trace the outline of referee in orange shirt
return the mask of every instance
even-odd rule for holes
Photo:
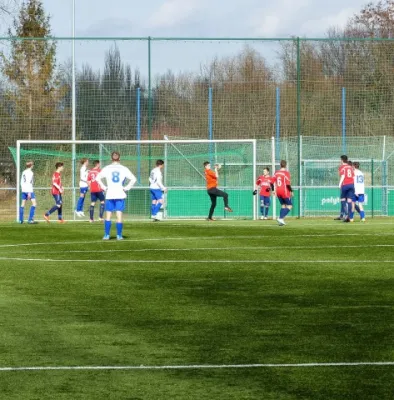
[[[228,204],[228,194],[222,191],[217,188],[218,184],[218,171],[220,168],[220,164],[215,164],[214,170],[210,170],[212,169],[209,161],[204,162],[205,174],[207,188],[207,192],[210,197],[211,201],[211,205],[208,216],[207,221],[214,221],[213,216],[214,211],[217,203],[217,197],[223,197],[224,203],[224,209],[229,212],[233,211]]]

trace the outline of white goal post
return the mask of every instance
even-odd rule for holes
[[[52,206],[53,200],[50,194],[51,178],[56,162],[64,162],[65,168],[62,177],[65,193],[63,214],[66,220],[76,220],[75,213],[76,200],[79,196],[79,162],[81,158],[96,159],[101,162],[101,168],[110,163],[110,153],[115,150],[121,153],[121,163],[128,167],[138,179],[135,186],[129,193],[124,219],[148,219],[150,215],[150,196],[148,182],[149,171],[154,168],[157,159],[163,159],[165,163],[164,174],[164,183],[168,190],[165,214],[167,218],[192,219],[207,217],[210,201],[206,192],[203,161],[222,164],[219,177],[219,188],[229,193],[229,202],[234,211],[230,214],[224,212],[222,202],[218,201],[215,216],[219,218],[257,219],[257,204],[252,193],[256,179],[257,148],[255,139],[236,140],[129,140],[117,141],[62,140],[58,141],[48,140],[17,140],[15,152],[17,190],[16,201],[16,215],[18,220],[21,193],[20,179],[25,163],[29,160],[34,160],[34,188],[38,202],[36,214],[40,220],[44,211]],[[88,191],[84,206],[90,205],[90,195]]]

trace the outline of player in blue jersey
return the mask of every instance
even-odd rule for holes
[[[352,212],[357,211],[360,216],[361,222],[365,222],[365,213],[364,209],[365,193],[365,180],[363,172],[359,169],[360,165],[358,161],[353,163],[354,171],[354,183],[355,193],[353,197],[353,207]]]
[[[149,179],[150,190],[152,203],[151,208],[151,216],[154,221],[159,221],[158,213],[164,202],[163,196],[163,192],[167,192],[167,188],[163,185],[162,180],[162,173],[161,171],[164,166],[164,160],[156,160],[156,166],[151,172]]]
[[[88,190],[88,184],[87,180],[88,172],[88,168],[89,160],[86,158],[82,158],[80,161],[81,166],[80,171],[80,180],[79,184],[80,190],[80,196],[78,200],[77,205],[75,212],[78,217],[84,217],[85,215],[83,210],[85,197]]]
[[[34,218],[35,210],[37,205],[34,191],[33,186],[34,179],[34,175],[32,170],[34,166],[34,162],[29,160],[26,164],[26,169],[22,172],[20,184],[21,185],[22,199],[20,209],[20,223],[23,224],[24,220],[24,212],[26,201],[30,200],[32,204],[29,215],[28,222],[30,224],[35,224]]]
[[[120,153],[115,151],[111,155],[112,163],[101,170],[96,179],[101,188],[106,192],[106,200],[105,205],[106,217],[104,223],[105,234],[104,235],[103,240],[109,240],[110,238],[111,220],[112,212],[116,212],[117,220],[116,226],[117,230],[117,240],[122,240],[123,222],[123,213],[125,206],[126,193],[135,183],[137,179],[128,168],[120,164]],[[105,178],[106,184],[102,183]],[[125,181],[129,182],[124,186]]]

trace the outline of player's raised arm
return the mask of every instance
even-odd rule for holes
[[[219,176],[219,170],[221,169],[221,165],[219,164],[215,164],[214,167],[214,171],[217,179]]]

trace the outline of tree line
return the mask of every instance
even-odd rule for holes
[[[207,138],[209,114],[208,101],[210,89],[212,93],[212,130],[214,138],[269,138],[276,133],[277,113],[276,107],[277,87],[280,92],[280,137],[303,135],[339,136],[342,130],[342,88],[346,88],[346,122],[347,134],[355,136],[376,136],[393,132],[394,80],[394,27],[394,0],[385,0],[365,7],[349,21],[344,29],[331,28],[327,33],[327,40],[315,41],[292,39],[281,43],[276,56],[278,61],[273,67],[254,47],[245,46],[239,53],[229,57],[216,57],[208,63],[202,64],[199,71],[174,74],[171,70],[154,78],[150,93],[146,76],[123,61],[119,50],[115,45],[105,53],[103,72],[94,66],[85,64],[78,69],[76,79],[76,134],[78,139],[108,140],[137,139],[137,126],[140,122],[142,139],[162,138],[164,134],[181,138]],[[17,139],[71,139],[71,116],[72,104],[70,64],[58,64],[56,42],[50,39],[51,33],[50,21],[40,0],[30,0],[23,4],[9,31],[8,48],[0,52],[0,158],[4,158],[8,147],[13,145]],[[49,38],[46,40],[28,40],[33,37]],[[137,105],[137,90],[141,102]],[[138,119],[137,106],[140,110]]]

